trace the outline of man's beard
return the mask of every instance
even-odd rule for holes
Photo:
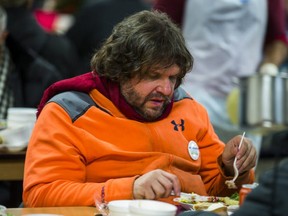
[[[170,98],[159,93],[153,93],[149,94],[143,101],[140,101],[144,99],[133,89],[135,88],[131,87],[123,90],[121,88],[121,92],[128,104],[130,104],[138,114],[139,114],[144,118],[149,121],[151,121],[155,120],[160,117],[163,113],[168,104],[172,101],[171,100]],[[164,104],[160,107],[150,108],[145,108],[145,104],[153,98],[155,98],[164,100]]]

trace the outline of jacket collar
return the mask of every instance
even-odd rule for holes
[[[67,91],[77,91],[89,93],[91,90],[96,89],[102,94],[110,100],[111,100],[116,107],[129,119],[138,121],[143,122],[150,122],[135,111],[131,105],[127,103],[127,102],[121,93],[120,89],[118,84],[107,79],[103,77],[99,77],[95,72],[90,72],[72,78],[59,81],[53,84],[46,89],[38,107],[37,116],[38,117],[46,103],[55,95]],[[168,116],[171,111],[173,104],[173,99],[170,104],[166,108],[163,113],[159,118],[153,121],[158,121]]]

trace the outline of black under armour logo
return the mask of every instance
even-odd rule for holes
[[[185,120],[181,119],[181,123],[179,124],[176,123],[175,120],[172,120],[171,122],[174,126],[174,130],[177,131],[179,131],[178,127],[181,127],[181,129],[183,132],[185,128],[184,125],[184,121]]]

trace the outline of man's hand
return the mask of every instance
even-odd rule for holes
[[[224,150],[222,154],[222,161],[225,167],[225,171],[227,175],[232,175],[234,174],[233,167],[234,158],[237,157],[237,167],[239,171],[239,175],[240,174],[253,168],[256,164],[257,157],[256,150],[252,143],[249,139],[245,138],[244,139],[241,147],[239,151],[238,148],[241,138],[240,134],[230,140],[225,146]]]
[[[145,174],[136,179],[134,183],[133,191],[134,199],[152,199],[150,200],[161,198],[169,197],[172,191],[173,191],[176,196],[179,196],[180,194],[181,189],[179,180],[177,176],[162,170],[158,169],[153,171],[152,171]]]

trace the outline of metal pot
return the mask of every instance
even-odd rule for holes
[[[240,94],[239,97],[239,120],[240,126],[245,127],[261,127],[274,129],[275,128],[280,128],[288,126],[288,73],[281,73],[276,76],[257,74],[248,77],[244,77],[240,78],[239,83]]]

